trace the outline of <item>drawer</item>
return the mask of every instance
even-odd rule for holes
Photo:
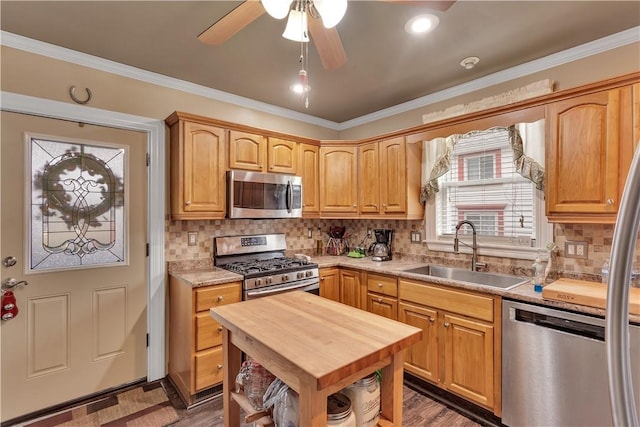
[[[442,309],[458,314],[475,318],[489,322],[494,322],[494,301],[492,297],[431,285],[421,282],[414,282],[402,279],[399,282],[399,295],[401,300],[421,305]]]
[[[397,278],[373,274],[367,274],[367,285],[368,291],[374,292],[389,296],[397,297]]]
[[[211,317],[208,311],[196,314],[195,318],[196,322],[196,331],[195,335],[196,339],[195,344],[195,350],[199,351],[216,346],[221,345],[222,341],[222,326],[215,320]]]
[[[212,349],[203,351],[195,354],[194,366],[195,374],[195,383],[193,392],[196,392],[222,382],[223,378],[223,368],[222,361],[223,355],[221,346]]]
[[[368,293],[367,298],[367,311],[393,320],[397,320],[397,299],[383,296],[373,293]]]
[[[196,312],[207,310],[211,308],[240,301],[241,299],[241,283],[237,282],[232,284],[219,285],[196,289],[195,295]]]

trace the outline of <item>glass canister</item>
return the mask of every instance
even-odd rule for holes
[[[355,415],[357,427],[376,427],[379,419],[380,407],[380,386],[375,372],[370,375],[345,388],[342,392],[350,398],[353,411]]]
[[[355,415],[352,410],[352,405],[349,397],[342,393],[336,393],[327,397],[327,425],[334,427],[356,427],[356,420]]]

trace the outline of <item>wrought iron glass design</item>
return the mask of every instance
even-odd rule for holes
[[[31,228],[30,269],[34,271],[124,264],[126,255],[125,232],[126,221],[125,210],[125,173],[127,161],[127,153],[125,148],[31,138]]]

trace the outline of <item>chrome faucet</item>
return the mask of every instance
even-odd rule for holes
[[[454,241],[454,254],[459,254],[459,245],[458,232],[462,225],[467,224],[472,228],[472,247],[471,245],[472,251],[472,259],[471,270],[476,272],[477,262],[477,249],[476,230],[475,226],[470,220],[464,220],[459,222],[456,226],[456,231]],[[463,241],[462,243],[463,245],[468,246]]]

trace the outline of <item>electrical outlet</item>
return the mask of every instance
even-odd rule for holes
[[[421,238],[421,233],[417,231],[411,231],[410,237],[412,243],[420,243],[422,239]]]
[[[367,237],[371,238],[372,236],[372,230],[371,228],[367,228]]]
[[[565,256],[569,258],[573,258],[586,259],[588,258],[588,242],[584,241],[565,241]]]
[[[308,228],[308,233],[307,235],[309,239],[312,239],[313,237],[313,228],[311,227]]]
[[[199,234],[195,231],[193,232],[188,232],[188,246],[196,246],[197,244],[197,234]]]

